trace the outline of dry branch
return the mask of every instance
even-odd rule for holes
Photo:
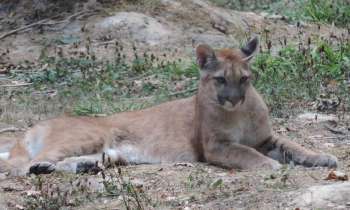
[[[338,129],[330,127],[330,126],[325,125],[324,127],[331,132],[335,134],[339,134],[344,135],[346,134],[342,131]]]
[[[28,86],[33,84],[31,83],[22,83],[20,84],[12,84],[4,85],[0,85],[0,87],[15,87]]]
[[[76,18],[86,13],[94,14],[95,11],[80,11],[80,12],[73,14],[69,16],[65,19],[61,21],[49,21],[49,19],[44,19],[34,23],[15,29],[0,36],[0,40],[24,30],[37,26],[48,25],[54,25],[58,24],[67,23],[71,20]]]
[[[23,131],[25,130],[23,129],[14,127],[10,127],[8,128],[0,129],[0,133],[10,132]]]
[[[41,20],[37,22],[24,26],[17,29],[15,29],[0,36],[0,40],[9,36],[13,34],[15,34],[19,32],[30,28],[38,25],[41,25],[47,21],[49,20],[47,19],[43,19],[45,20]]]

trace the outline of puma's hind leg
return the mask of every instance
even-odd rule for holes
[[[337,168],[337,159],[335,156],[328,154],[318,153],[305,148],[298,144],[289,140],[284,139],[282,138],[272,137],[267,140],[257,149],[265,155],[274,159],[282,163],[286,163],[293,162],[296,164],[302,165],[308,167],[318,167],[316,166],[324,167]]]
[[[23,169],[25,166],[30,160],[29,154],[23,145],[21,141],[17,141],[15,144],[8,153],[8,155],[6,159],[0,160],[0,173],[6,172],[7,173],[12,176],[18,176],[25,175],[26,173],[24,169]]]

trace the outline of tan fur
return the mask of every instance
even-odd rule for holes
[[[249,66],[244,54],[239,50],[224,49],[215,53],[207,46],[198,46],[197,51],[197,58],[202,70],[202,74],[197,95],[189,98],[176,100],[143,110],[130,112],[119,113],[109,117],[102,118],[80,117],[63,117],[41,122],[27,132],[25,139],[17,144],[11,151],[11,158],[6,162],[0,163],[0,170],[8,169],[9,165],[15,169],[14,174],[25,174],[31,167],[36,174],[44,171],[54,165],[57,169],[62,168],[76,170],[76,163],[80,161],[80,156],[100,154],[104,151],[114,161],[121,161],[129,163],[157,163],[187,161],[205,161],[218,166],[228,168],[254,169],[263,168],[278,169],[280,165],[278,161],[282,163],[293,161],[298,164],[309,166],[336,166],[336,157],[315,153],[287,140],[280,139],[273,136],[269,122],[268,109],[263,100],[249,81],[241,87],[244,94],[238,103],[222,106],[216,101],[218,89],[214,78],[221,75],[225,76],[227,83],[238,84],[243,75],[250,76]],[[216,69],[206,70],[206,65]],[[65,165],[74,162],[74,167]],[[34,167],[41,166],[40,170]],[[232,85],[233,91],[236,86]],[[93,161],[100,159],[96,157]]]

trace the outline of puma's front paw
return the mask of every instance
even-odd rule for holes
[[[314,156],[313,156],[305,161],[304,165],[310,167],[323,167],[336,168],[338,164],[337,158],[335,156],[328,154],[318,154]]]
[[[89,173],[96,174],[101,171],[103,170],[98,166],[98,164],[91,161],[84,161],[86,162],[81,162],[77,163],[76,169],[76,173]]]
[[[37,174],[35,175],[42,174],[48,174],[54,171],[56,167],[55,166],[53,163],[47,162],[38,162],[33,164],[32,164],[29,169],[29,174]]]
[[[278,170],[283,166],[277,161],[272,159],[269,159],[262,161],[260,165],[256,167],[261,168],[273,170]]]

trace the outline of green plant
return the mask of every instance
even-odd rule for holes
[[[142,186],[136,186],[129,180],[126,179],[120,167],[116,167],[116,168],[108,170],[104,170],[101,172],[103,187],[104,185],[104,191],[101,195],[108,196],[121,196],[123,200],[124,207],[127,209],[137,209],[141,210],[146,208],[146,206],[152,204],[152,200],[147,197],[142,188]]]
[[[335,46],[324,40],[318,40],[315,45],[300,43],[299,48],[292,46],[286,46],[281,49],[277,55],[273,55],[267,51],[258,54],[256,59],[252,67],[255,77],[256,75],[255,85],[258,90],[265,95],[267,102],[274,111],[284,110],[285,106],[291,101],[297,101],[306,100],[315,101],[321,92],[321,87],[325,87],[331,82],[335,83],[339,86],[335,94],[343,98],[347,101],[349,97],[344,83],[349,66],[350,52],[349,43],[341,42]]]
[[[302,3],[305,3],[303,7],[305,16],[310,18],[314,21],[330,23],[334,22],[336,25],[345,26],[349,24],[350,18],[350,2],[343,0],[336,1],[330,0],[309,0],[305,2]]]
[[[77,55],[69,56],[43,57],[40,63],[28,70],[14,73],[12,76],[18,80],[25,80],[33,84],[35,91],[43,92],[53,90],[57,90],[57,98],[59,98],[61,103],[73,106],[72,110],[75,115],[91,115],[93,116],[116,112],[139,109],[168,100],[174,97],[183,97],[191,95],[196,90],[196,86],[198,75],[198,70],[196,65],[192,63],[186,64],[180,60],[172,61],[167,61],[163,60],[166,56],[161,59],[152,54],[144,53],[140,53],[136,47],[133,47],[134,56],[131,60],[125,55],[123,46],[116,42],[113,46],[115,49],[115,58],[107,61],[100,61],[95,58],[93,47],[88,46],[87,51]]]
[[[226,7],[237,10],[243,10],[264,11],[275,14],[279,14],[284,16],[287,19],[294,22],[299,21],[309,21],[327,23],[333,23],[338,26],[345,26],[349,25],[350,19],[350,2],[347,0],[299,0],[294,1],[278,0],[252,0],[248,1],[234,0],[211,0],[218,5]]]
[[[124,170],[114,164],[109,163],[108,168],[103,167],[97,175],[98,177],[83,175],[59,173],[57,172],[53,175],[44,176],[40,175],[31,177],[31,179],[34,189],[26,193],[24,199],[24,205],[25,209],[40,209],[44,210],[48,209],[53,210],[63,209],[80,206],[81,205],[88,201],[90,202],[102,198],[115,198],[120,197],[123,201],[122,205],[126,209],[144,209],[154,205],[152,200],[145,193],[142,185],[136,185],[131,182],[127,173],[126,169]],[[95,179],[100,180],[102,186],[96,188],[90,182]],[[98,179],[99,176],[102,179]]]
[[[24,205],[26,209],[30,209],[36,210],[40,209],[44,210],[48,209],[53,210],[60,209],[63,207],[74,206],[78,206],[87,200],[91,201],[94,196],[93,193],[89,187],[89,183],[86,178],[80,179],[76,177],[70,177],[70,185],[69,189],[64,189],[60,184],[56,183],[52,183],[49,177],[39,175],[31,178],[34,187],[36,188],[32,191],[28,191],[25,197],[25,201]],[[78,181],[73,183],[72,182],[78,180]]]

